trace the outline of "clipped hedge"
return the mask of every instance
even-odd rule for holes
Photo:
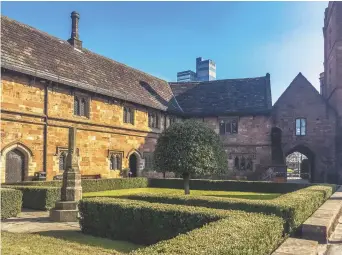
[[[21,191],[23,195],[22,196],[22,207],[31,209],[44,210],[48,210],[54,207],[56,201],[60,200],[61,194],[61,189],[57,187],[46,187],[24,186],[14,186],[14,185],[10,187],[12,188]]]
[[[143,188],[148,187],[148,178],[139,177],[137,178],[122,178],[100,179],[82,179],[81,182],[83,192],[93,192],[111,190],[121,189],[136,188]],[[62,180],[56,180],[54,181],[28,181],[19,183],[21,186],[34,186],[39,187],[37,186],[50,187],[62,187]],[[13,184],[8,184],[18,186],[18,183]]]
[[[265,182],[257,181],[243,181],[221,180],[214,180],[194,179],[190,179],[190,190],[210,190],[217,191],[215,190],[226,191],[242,191],[249,192],[272,193],[286,193],[295,191],[304,188],[314,185],[312,184],[286,183]],[[165,188],[184,189],[184,184],[183,179],[172,178],[168,179],[149,179],[149,187],[158,188]]]
[[[79,201],[81,231],[84,233],[119,240],[126,240],[141,244],[158,244],[132,252],[136,254],[231,254],[270,254],[280,243],[283,239],[283,220],[279,217],[271,215],[254,214],[240,211],[218,210],[209,208],[151,203],[142,201],[107,198],[90,198]]]
[[[2,188],[0,189],[1,197],[1,219],[6,219],[8,218],[17,216],[21,211],[22,203],[22,193],[18,190],[6,188]]]
[[[195,206],[228,210],[241,210],[246,212],[263,213],[268,215],[273,214],[283,218],[284,220],[284,229],[286,233],[291,233],[298,227],[326,200],[327,200],[336,189],[336,185],[316,185],[283,195],[275,199],[269,200],[254,200],[242,199],[226,198],[203,196],[165,195],[167,194],[136,194],[124,196],[122,198],[137,200],[141,200],[154,203],[161,203],[182,205]]]
[[[93,192],[111,190],[121,189],[136,188],[144,188],[148,187],[148,179],[146,178],[136,177],[138,178],[124,178],[102,179],[93,179],[95,180],[86,179],[82,180],[82,191],[85,192]]]

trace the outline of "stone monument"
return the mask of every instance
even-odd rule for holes
[[[77,206],[78,202],[82,197],[81,176],[78,165],[78,158],[76,150],[76,128],[72,127],[69,130],[69,139],[68,152],[66,160],[66,168],[63,174],[63,181],[61,191],[61,201],[57,201],[54,208],[50,211],[50,219],[54,221],[63,222],[73,222],[78,221],[78,210]]]

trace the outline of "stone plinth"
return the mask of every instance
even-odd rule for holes
[[[68,153],[66,163],[66,169],[63,175],[63,182],[61,190],[61,201],[56,202],[55,207],[50,212],[50,219],[54,221],[65,222],[73,222],[78,221],[78,210],[77,206],[78,202],[82,197],[81,176],[78,166],[78,159],[76,151],[76,128],[69,128],[69,142]]]

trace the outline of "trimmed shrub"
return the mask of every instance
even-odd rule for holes
[[[194,179],[190,181],[190,189],[197,190],[210,190],[217,191],[215,190],[228,191],[242,191],[249,192],[272,193],[286,193],[291,192],[314,185],[314,184],[285,183],[264,182],[256,181],[242,181],[220,180],[212,180]],[[162,188],[166,188],[183,189],[183,180],[174,178],[175,179],[149,179],[149,187]]]
[[[186,255],[193,254],[210,254],[242,255],[271,254],[273,250],[279,246],[281,239],[281,222],[273,216],[265,216],[258,214],[252,214],[249,219],[245,217],[237,219],[223,219],[209,224],[199,229],[196,229],[186,234],[182,234],[170,240],[162,241],[154,245],[136,250],[131,253],[135,255],[174,254]]]
[[[227,158],[222,142],[218,134],[205,123],[194,120],[188,120],[176,123],[172,125],[167,129],[162,132],[158,139],[154,153],[154,167],[156,171],[161,172],[170,171],[181,175],[184,180],[184,186],[185,194],[190,194],[189,185],[189,179],[193,176],[200,175],[222,174],[226,173],[228,169]]]
[[[60,200],[61,194],[61,189],[56,187],[46,187],[24,186],[14,186],[14,185],[10,187],[12,188],[21,191],[23,195],[22,198],[22,206],[25,208],[41,210],[48,210],[54,207],[56,201]]]
[[[1,219],[6,219],[8,218],[17,216],[21,211],[22,203],[22,193],[18,190],[6,188],[2,188],[0,189],[1,197]]]
[[[159,204],[121,199],[105,198],[92,198],[79,201],[80,216],[80,222],[82,233],[114,239],[128,240],[137,243],[150,244],[157,243],[156,245],[133,252],[135,254],[200,254],[270,254],[279,244],[283,239],[283,219],[272,215],[253,214],[240,211],[217,210],[209,208],[175,205]],[[157,242],[175,237],[177,237],[168,241]]]
[[[123,178],[101,179],[85,179],[81,180],[82,186],[82,192],[93,192],[111,190],[131,188],[144,188],[148,186],[148,182],[147,178],[137,177],[139,178]],[[57,180],[55,181],[30,181],[19,183],[19,185],[24,186],[34,186],[39,187],[37,186],[50,187],[62,187],[62,181]],[[11,185],[18,186],[18,183],[10,184]]]
[[[242,199],[226,198],[202,196],[192,196],[188,197],[179,195],[153,194],[138,194],[123,196],[122,198],[137,200],[141,200],[154,203],[162,203],[183,205],[196,206],[219,209],[232,210],[241,210],[246,212],[263,213],[268,215],[272,214],[284,218],[284,229],[286,233],[291,233],[303,223],[325,200],[327,200],[336,189],[336,185],[316,185],[290,193],[281,196],[275,199],[269,200],[254,200]]]
[[[148,187],[148,182],[147,178],[143,178],[140,177],[136,178],[119,178],[107,179],[103,179],[85,180],[87,179],[82,180],[82,191],[85,192],[93,192],[111,190],[123,189],[134,188],[144,188]]]

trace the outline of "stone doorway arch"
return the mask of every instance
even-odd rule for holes
[[[305,169],[301,169],[302,172],[303,170],[302,176],[300,176],[304,179],[308,178],[306,179],[310,182],[313,182],[311,181],[315,180],[315,157],[316,159],[315,154],[308,146],[301,144],[300,144],[293,147],[289,150],[288,149],[285,155],[286,157],[295,152],[298,152],[304,155],[307,159],[307,161],[305,160],[302,161],[301,168],[305,168]],[[307,171],[303,171],[307,168]]]
[[[26,146],[20,143],[13,143],[15,144],[10,144],[4,147],[1,152],[1,183],[12,183],[24,181],[29,179],[29,177],[34,175],[34,168],[32,162],[32,157],[33,155],[30,149]]]
[[[131,177],[136,177],[140,176],[141,171],[143,168],[142,164],[143,166],[144,161],[140,152],[136,150],[133,150],[129,152],[127,156],[128,160],[128,164],[130,169],[131,174],[132,173]]]

